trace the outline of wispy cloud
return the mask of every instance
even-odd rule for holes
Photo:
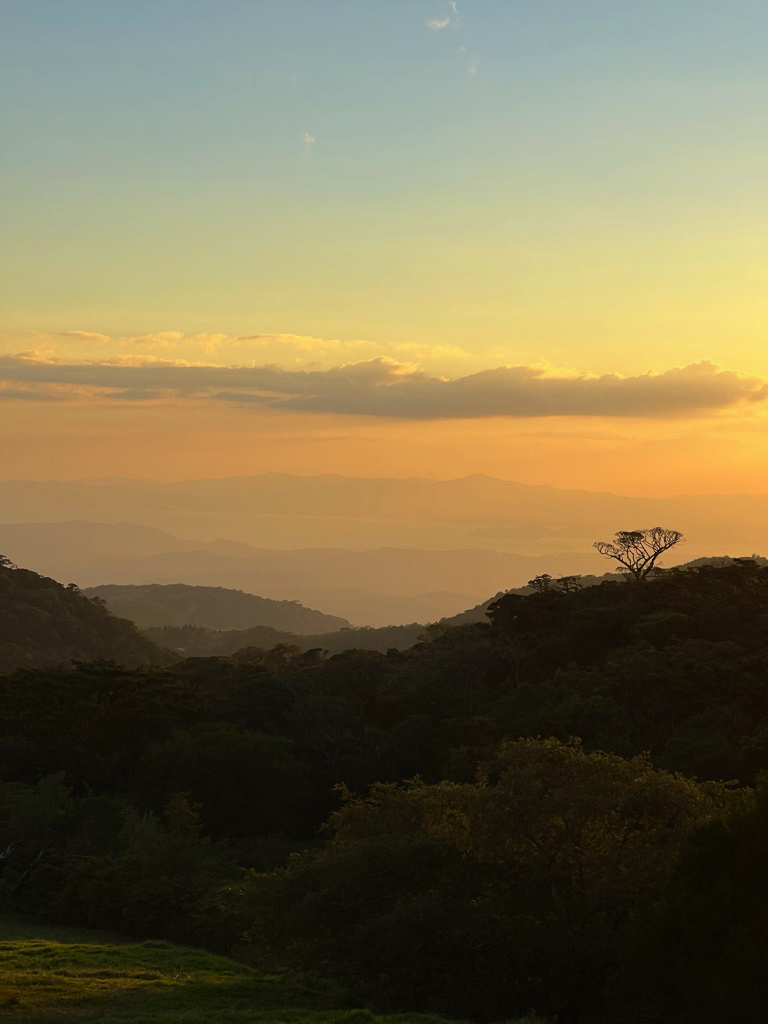
[[[99,344],[107,344],[112,340],[110,336],[102,333],[78,330],[62,331],[60,337],[75,338],[85,341],[92,342]]]
[[[164,396],[190,397],[276,409],[413,420],[558,417],[670,418],[724,410],[741,403],[762,403],[768,399],[768,382],[706,362],[638,376],[572,374],[556,375],[541,367],[523,366],[499,367],[455,378],[433,376],[414,366],[382,357],[323,369],[283,369],[275,365],[222,366],[150,359],[137,363],[133,357],[103,361],[72,363],[25,353],[0,358],[0,379],[12,388],[52,387],[89,388],[124,399]]]
[[[427,28],[433,32],[440,32],[446,29],[462,30],[464,25],[459,13],[457,0],[448,0],[447,9],[442,16],[433,18],[425,23]],[[478,74],[479,62],[477,57],[469,53],[468,48],[463,41],[463,33],[458,37],[461,41],[457,51],[469,77],[474,78]]]
[[[34,349],[40,357],[48,356],[71,362],[94,358],[97,344],[99,361],[107,362],[114,356],[136,355],[141,360],[148,353],[168,359],[233,365],[250,360],[311,368],[327,368],[340,363],[360,361],[388,355],[403,362],[417,361],[437,372],[442,372],[456,361],[469,366],[470,352],[452,345],[378,341],[361,338],[322,337],[285,332],[264,331],[235,335],[212,331],[194,334],[165,329],[142,334],[97,335],[99,342],[88,340],[89,332],[77,330],[60,330],[52,333],[0,332],[0,352],[10,353]],[[485,363],[504,360],[504,353],[496,352]]]
[[[242,349],[263,352],[270,352],[282,362],[286,356],[293,354],[297,363],[316,362],[329,358],[336,360],[340,358],[370,358],[381,352],[382,347],[373,342],[362,339],[337,339],[285,333],[242,335],[234,339],[234,343]]]
[[[458,4],[457,0],[448,0],[448,10],[443,17],[437,17],[426,22],[426,27],[431,31],[440,31],[447,28],[458,28],[462,25],[459,17]]]
[[[136,336],[132,336],[122,339],[123,344],[128,345],[137,345],[143,347],[161,348],[168,349],[173,347],[186,338],[182,332],[174,331],[162,331],[144,335]]]
[[[197,348],[208,354],[214,354],[223,344],[229,340],[227,335],[222,333],[203,333],[195,335],[188,335],[178,331],[162,331],[140,336],[131,336],[120,339],[121,344],[125,347],[136,346],[143,348],[163,349],[168,350],[182,346]]]
[[[315,144],[317,142],[317,138],[312,134],[308,132],[304,132],[303,136],[304,152],[305,154],[309,152]]]

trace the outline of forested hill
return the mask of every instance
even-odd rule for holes
[[[139,631],[133,623],[114,616],[101,603],[84,596],[74,585],[66,586],[28,570],[14,567],[7,559],[0,559],[0,672],[9,672],[19,668],[37,668],[74,662],[102,659],[118,661],[124,665],[157,664],[167,661],[167,655]]]
[[[382,653],[392,650],[404,651],[413,646],[426,636],[435,635],[448,627],[487,623],[491,606],[504,597],[528,597],[542,590],[560,594],[564,585],[574,591],[598,587],[602,584],[622,583],[621,574],[611,572],[598,576],[554,578],[541,576],[534,579],[533,584],[500,592],[480,604],[433,624],[415,622],[410,624],[375,627],[346,627],[319,632],[288,631],[261,624],[245,629],[214,629],[192,624],[152,626],[144,628],[144,632],[154,643],[188,657],[232,656],[237,655],[247,658],[252,648],[269,649],[278,645],[285,645],[305,651],[321,650],[332,656],[348,650],[370,651]],[[676,573],[705,568],[728,568],[740,561],[726,556],[698,559],[676,569]],[[755,556],[750,562],[765,567],[768,560]],[[215,588],[179,588],[200,591]],[[124,587],[128,591],[140,588]],[[111,588],[95,588],[103,591]]]
[[[542,578],[529,596],[508,592],[490,605],[486,622],[431,626],[410,650],[325,652],[282,645],[135,669],[99,662],[0,675],[1,725],[0,850],[4,850],[4,897],[13,908],[72,924],[113,929],[143,939],[164,937],[243,956],[270,972],[305,971],[332,979],[389,1010],[435,1012],[483,1024],[534,1011],[561,1024],[661,1021],[670,1024],[756,1023],[765,1019],[768,974],[755,968],[764,945],[768,826],[768,567],[751,558],[575,589]],[[54,623],[85,608],[102,623],[106,613],[74,591],[20,570],[3,569],[6,604],[28,606],[30,585],[56,599],[36,604],[38,632],[28,640],[6,615],[5,631],[35,648]]]
[[[297,601],[270,599],[232,589],[181,584],[150,584],[146,585],[106,585],[83,589],[87,596],[100,598],[114,614],[129,618],[141,628],[192,625],[217,630],[244,630],[260,626],[297,634],[329,633],[350,626],[346,619],[305,607]]]
[[[574,591],[599,586],[604,583],[621,582],[624,578],[620,572],[608,572],[599,576],[593,575],[553,578],[548,575],[538,576],[526,586],[499,592],[493,597],[471,608],[452,616],[441,619],[441,624],[455,626],[486,621],[491,606],[506,595],[529,596],[539,591],[551,590],[555,592],[565,589]],[[735,558],[725,555],[698,558],[682,564],[676,567],[676,573],[708,567],[725,569],[746,561],[762,567],[768,566],[768,559],[754,554],[748,558]],[[656,573],[658,578],[666,570],[658,569]]]
[[[251,648],[270,649],[278,645],[287,645],[305,651],[320,649],[330,655],[340,654],[349,650],[378,652],[383,654],[390,650],[405,650],[415,645],[430,627],[417,623],[383,627],[351,627],[320,634],[300,634],[280,631],[267,626],[258,626],[245,630],[214,630],[192,625],[147,628],[144,632],[156,644],[187,657],[232,656],[242,652],[242,657],[247,657]]]

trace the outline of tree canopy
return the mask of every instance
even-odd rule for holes
[[[685,539],[680,531],[657,527],[646,529],[617,532],[612,542],[598,541],[593,544],[599,553],[618,562],[621,567],[619,571],[638,583],[651,575],[656,567],[659,557],[665,552]]]
[[[500,595],[489,607],[489,621],[430,626],[408,650],[308,650],[289,643],[250,647],[231,657],[194,657],[137,668],[103,660],[28,667],[0,677],[0,904],[62,921],[190,942],[242,956],[269,970],[302,969],[335,976],[369,1003],[487,1022],[534,1010],[559,1024],[649,1019],[675,1022],[762,1019],[763,929],[768,802],[760,772],[768,768],[768,565],[757,559],[724,559],[660,573],[647,585],[629,586],[612,576],[591,587],[541,576],[531,592]],[[68,612],[94,625],[118,622],[117,641],[136,635],[74,590],[6,566],[0,578],[25,645],[54,644]],[[28,616],[25,589],[44,595]],[[740,986],[729,1016],[729,981]]]

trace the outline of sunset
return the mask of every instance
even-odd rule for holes
[[[383,1024],[396,1012],[400,1024],[762,1024],[766,993],[764,868],[768,830],[768,8],[757,0],[183,0],[4,0],[0,22],[0,219],[0,432],[0,904],[10,915],[0,946],[22,966],[0,976],[0,1008],[17,1024],[52,1018],[260,1022]],[[44,941],[64,981],[48,994],[30,957]],[[106,983],[98,992],[77,965],[82,934]]]
[[[90,476],[212,477],[274,470],[441,478],[481,471],[507,479],[639,493],[760,492],[766,459],[765,112],[764,10],[751,0],[706,6],[685,0],[621,10],[604,3],[537,5],[484,0],[463,4],[410,0],[386,2],[47,3],[10,4],[5,19],[4,281],[6,317],[1,368],[4,426],[14,437],[6,473],[31,478]]]

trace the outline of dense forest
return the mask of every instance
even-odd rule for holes
[[[538,577],[526,593],[504,593],[489,605],[485,621],[432,625],[405,650],[305,650],[296,644],[248,645],[233,655],[178,658],[73,589],[4,563],[0,571],[3,623],[0,705],[0,900],[4,906],[64,923],[195,944],[268,970],[318,975],[342,984],[376,1010],[432,1012],[482,1023],[534,1013],[560,1024],[762,1022],[768,990],[766,857],[768,853],[768,580],[768,568],[757,559],[735,559],[590,585]]]
[[[133,622],[109,615],[102,602],[90,600],[73,584],[65,586],[31,571],[18,568],[7,558],[0,557],[0,672],[7,672],[16,668],[41,666],[80,660],[112,659],[129,666],[161,663],[168,658],[157,646],[140,633]]]

